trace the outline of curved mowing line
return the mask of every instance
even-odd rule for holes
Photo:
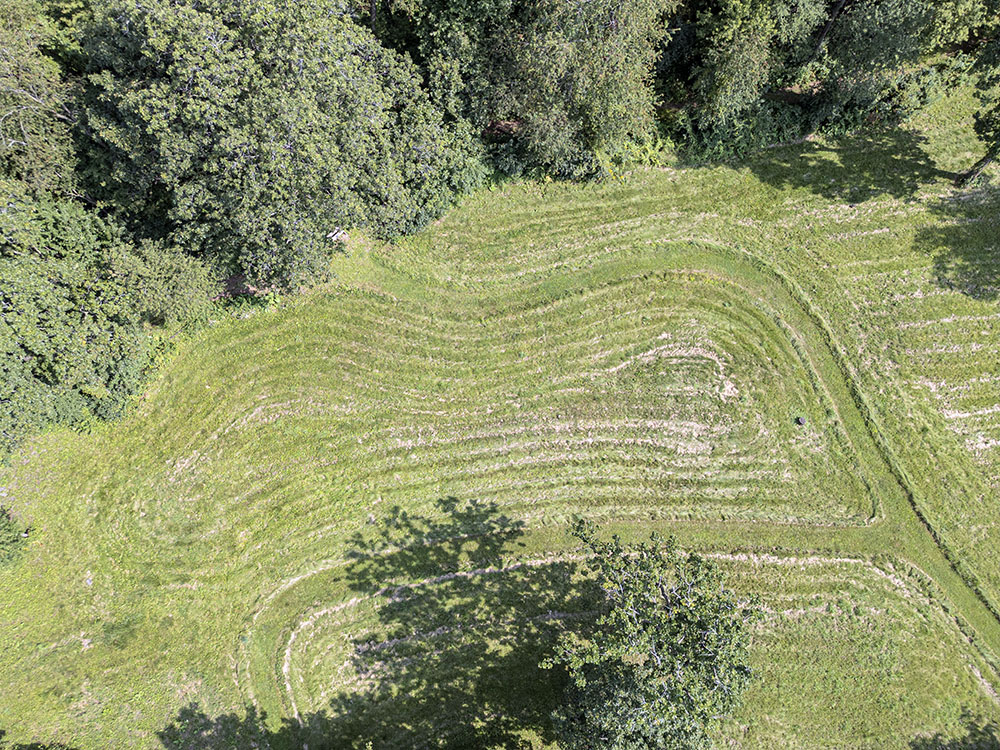
[[[744,248],[726,244],[707,237],[688,237],[685,241],[709,247],[717,251],[743,260],[777,282],[819,330],[848,389],[855,405],[861,413],[869,435],[874,442],[893,478],[905,494],[908,507],[914,515],[921,531],[929,534],[932,542],[951,570],[973,594],[979,605],[985,609],[993,626],[1000,624],[1000,614],[984,594],[974,573],[956,559],[923,512],[913,484],[892,448],[842,346],[825,318],[805,292],[789,277],[777,267]],[[987,639],[993,653],[1000,653],[998,633],[995,629],[993,633],[980,632],[980,636]],[[906,516],[894,520],[906,523]],[[832,399],[836,408],[837,399]],[[670,245],[679,243],[675,239]]]
[[[768,269],[799,303],[822,331],[857,405],[864,416],[869,433],[875,441],[893,476],[905,493],[909,505],[923,530],[930,535],[936,547],[954,572],[973,593],[978,601],[989,613],[995,623],[1000,624],[1000,613],[985,595],[975,574],[955,558],[948,546],[923,512],[915,487],[884,434],[883,429],[868,398],[858,380],[848,357],[826,319],[803,290],[792,279],[775,267],[746,250],[733,248],[751,258],[764,269]],[[711,242],[721,248],[729,249],[723,244]],[[993,644],[993,652],[998,654],[997,644]]]
[[[579,561],[586,558],[582,555],[563,555],[522,561],[508,566],[479,568],[467,571],[455,571],[424,579],[416,582],[386,586],[368,595],[356,597],[337,605],[312,612],[308,617],[301,620],[292,631],[285,649],[282,665],[286,694],[296,719],[301,719],[290,680],[292,650],[299,633],[326,615],[352,608],[365,601],[388,596],[390,601],[396,598],[400,590],[419,588],[462,578],[470,579],[486,575],[502,574],[529,567],[539,567],[556,562]]]
[[[330,606],[314,608],[300,617],[288,636],[282,655],[281,672],[285,697],[294,717],[302,720],[292,681],[293,650],[300,635],[324,617],[353,608],[365,602],[387,597],[391,600],[397,597],[400,591],[420,588],[462,578],[471,579],[487,575],[503,575],[523,568],[542,567],[559,562],[577,562],[588,559],[589,555],[565,553],[523,560],[504,566],[492,566],[463,571],[454,571],[410,582],[387,585],[369,594],[353,597]],[[918,600],[936,607],[947,621],[955,622],[933,597],[923,593],[891,571],[887,571],[867,559],[854,557],[813,555],[785,556],[761,553],[731,553],[711,552],[703,555],[711,559],[723,561],[797,567],[837,566],[844,565],[857,566],[888,583],[906,601]],[[289,579],[268,596],[251,619],[254,625],[276,596],[308,578],[347,564],[349,560],[338,560],[325,563],[312,570]],[[968,664],[986,694],[997,702],[997,693],[974,664]],[[256,704],[252,687],[253,677],[249,656],[245,654],[248,683],[246,694],[257,708],[267,709]],[[415,633],[404,640],[419,640],[422,636],[445,635],[463,629],[460,624],[445,631],[439,629],[427,634]],[[557,619],[583,615],[579,613],[548,612],[526,620]],[[376,649],[392,645],[397,641],[388,641],[370,647]],[[381,550],[380,554],[396,553],[400,548]],[[244,643],[254,636],[252,626]],[[440,539],[430,543],[439,543],[446,540]],[[477,535],[467,535],[459,538],[469,538]]]
[[[749,251],[699,237],[698,243],[714,252],[727,255],[740,264],[747,263],[765,277],[777,282],[800,311],[813,326],[841,377],[854,406],[859,411],[869,437],[908,501],[907,506],[916,516],[893,518],[898,522],[909,523],[909,519],[916,521],[921,529],[928,532],[937,549],[957,575],[963,575],[933,529],[923,516],[906,473],[902,470],[881,429],[870,404],[843,349],[826,320],[803,291],[781,271]],[[254,702],[252,667],[249,646],[259,617],[276,597],[305,579],[344,564],[342,560],[327,563],[287,581],[269,595],[255,612],[241,644],[243,669],[237,668],[237,680]],[[776,314],[782,328],[798,346],[794,347],[807,371],[816,376],[816,384],[823,389],[834,409],[839,412],[840,401],[829,393],[819,370],[813,365],[809,347],[793,327]],[[296,716],[299,715],[290,682],[291,650],[303,625],[291,632],[282,667],[290,703]],[[598,286],[612,286],[630,282],[642,277],[671,271],[663,268],[644,274],[634,274],[628,279],[620,279]],[[545,306],[557,304],[561,299],[572,297],[575,290],[568,290],[540,303]],[[984,605],[994,619],[996,614],[974,584],[971,588],[980,604]],[[366,598],[356,598],[337,607],[355,606]],[[726,283],[734,284],[727,271],[722,269]],[[333,611],[327,608],[314,615],[320,617]],[[238,679],[240,670],[247,673],[246,681]],[[840,418],[839,424],[846,426],[854,423]],[[947,585],[939,591],[948,599]],[[593,294],[596,287],[590,286],[586,290]],[[387,587],[378,593],[389,591],[393,587]],[[988,662],[993,663],[988,655],[983,653]],[[861,461],[860,455],[855,449],[854,454]],[[970,580],[963,578],[964,584],[968,585]],[[989,634],[980,633],[990,641]],[[537,302],[532,308],[539,310]],[[872,521],[877,517],[873,510]]]
[[[783,320],[773,308],[766,303],[765,297],[773,298],[775,294],[755,290],[751,284],[744,285],[731,278],[733,274],[713,273],[702,270],[705,260],[699,257],[698,270],[679,270],[675,268],[664,269],[661,256],[656,264],[659,271],[634,273],[624,279],[619,278],[599,286],[591,285],[584,288],[584,293],[589,294],[628,285],[636,286],[638,282],[651,278],[673,278],[678,275],[690,277],[698,282],[725,286],[727,295],[749,298],[753,303],[747,310],[752,313],[751,321],[759,319],[773,325],[777,318],[776,336],[785,336],[788,340],[788,361],[797,361],[804,371],[801,375],[796,373],[798,379],[808,379],[822,402],[836,408],[836,400],[825,386],[822,375],[818,372],[807,352],[808,347],[804,337],[795,329],[796,321],[788,322]],[[458,470],[454,475],[474,479],[486,472],[504,472],[510,469],[509,462],[500,462],[493,466],[470,466],[464,475]],[[254,414],[270,410],[282,411],[283,401],[276,404],[251,404],[253,410],[249,415],[227,416],[226,426],[242,423]],[[818,516],[791,509],[787,514],[791,523],[824,523]],[[736,506],[725,509],[721,502],[716,508],[724,509],[718,515],[722,517],[745,517],[752,514],[752,509]],[[830,522],[842,525],[871,522],[877,512],[877,498],[873,492],[868,492],[872,506],[868,519],[861,521],[836,519]],[[371,473],[387,474],[393,470],[392,457],[376,457],[378,462]],[[532,461],[549,466],[562,462],[565,458],[537,456],[533,458],[518,459],[526,464]],[[850,463],[864,464],[848,437],[845,452]],[[694,515],[704,515],[705,508],[692,507],[688,502],[689,509],[680,508],[675,512],[678,518]],[[455,455],[430,455],[431,466],[440,461],[455,461]],[[832,428],[840,443],[842,425],[851,423],[841,419],[840,424]],[[576,300],[580,294],[575,290],[563,295],[562,299]],[[611,371],[621,366],[603,362],[602,371]],[[756,287],[771,284],[770,278],[756,281]],[[762,511],[758,514],[764,521],[775,516]],[[554,309],[559,306],[552,300],[541,303]],[[866,472],[860,472],[859,477],[870,485]],[[225,433],[225,428],[219,428],[213,434]],[[577,459],[585,459],[590,457],[580,453]],[[524,329],[531,331],[531,325],[523,325]],[[635,355],[630,358],[642,357],[646,352]],[[737,316],[736,320],[741,321],[747,316]],[[311,399],[305,399],[304,403],[311,403]],[[815,394],[809,393],[809,399],[813,398]],[[469,456],[465,455],[462,460],[467,460]],[[409,469],[407,465],[399,469]]]

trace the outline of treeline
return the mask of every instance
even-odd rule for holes
[[[666,152],[704,159],[732,156],[819,130],[838,132],[894,121],[956,82],[979,75],[983,107],[976,124],[995,157],[1000,139],[996,0],[251,0],[5,0],[0,5],[0,454],[41,425],[112,418],[122,413],[147,376],[171,331],[205,320],[227,278],[261,289],[292,290],[323,278],[345,230],[359,228],[384,239],[415,231],[445,211],[456,195],[503,175],[593,179],[630,163],[658,161]]]

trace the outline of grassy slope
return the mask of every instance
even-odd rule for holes
[[[769,609],[753,652],[762,676],[741,715],[723,729],[734,743],[750,746],[904,746],[917,735],[959,732],[963,711],[993,717],[1000,626],[966,582],[992,605],[1000,599],[994,501],[1000,466],[997,361],[997,192],[954,196],[949,174],[975,159],[967,101],[941,103],[904,133],[782,149],[744,167],[641,172],[619,186],[514,186],[473,197],[429,231],[394,248],[357,246],[337,264],[341,283],[278,310],[210,329],[173,360],[130,420],[93,436],[50,433],[31,443],[0,477],[8,502],[35,527],[25,560],[0,575],[0,644],[0,726],[16,737],[61,738],[85,747],[158,745],[157,734],[192,701],[213,718],[252,701],[277,719],[333,706],[355,718],[323,725],[328,734],[398,745],[449,730],[465,742],[507,744],[514,735],[546,741],[545,709],[557,686],[530,666],[560,621],[549,609],[571,614],[582,606],[567,576],[564,523],[577,512],[631,536],[655,526],[676,531],[686,545],[751,557],[724,561],[741,588],[761,593]],[[423,580],[460,568],[505,570],[430,583],[395,601],[375,593],[387,582]],[[523,524],[500,550],[466,535],[506,517]],[[170,747],[199,746],[189,716],[159,737]],[[472,514],[438,501],[449,496],[485,504]],[[366,554],[381,537],[415,550]],[[914,506],[928,519],[964,581],[920,522]]]

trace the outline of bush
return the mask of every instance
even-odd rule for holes
[[[930,50],[935,50],[953,47],[964,44],[977,37],[987,37],[992,32],[996,31],[1000,22],[996,7],[988,0],[937,0],[934,4],[934,20],[929,30],[927,45]]]
[[[192,260],[160,252],[150,243],[136,251],[119,228],[72,201],[36,196],[21,183],[0,180],[0,455],[11,449],[29,432],[48,423],[75,423],[94,417],[105,419],[118,417],[146,379],[156,343],[143,324],[146,320],[176,320],[207,303],[207,275],[193,266]],[[169,284],[154,288],[174,271]]]
[[[843,12],[829,35],[828,55],[829,67],[824,87],[833,109],[867,108],[884,99],[887,92],[897,87],[906,75],[906,67],[918,63],[933,16],[930,5],[922,0],[869,0],[850,7]]]
[[[414,231],[442,213],[456,194],[477,183],[481,173],[469,131],[446,125],[425,94],[415,69],[403,56],[383,48],[370,32],[354,24],[335,0],[305,0],[293,3],[227,0],[113,0],[99,7],[82,41],[91,66],[85,109],[87,131],[96,148],[87,172],[91,188],[141,236],[166,241],[228,273],[241,273],[254,285],[291,288],[324,275],[340,228],[364,227],[383,238]]]
[[[682,144],[685,157],[688,161],[720,160],[745,157],[777,144],[793,142],[818,127],[821,121],[804,105],[777,101],[761,100],[738,117],[721,122],[713,118],[704,118],[684,109],[675,110],[663,119],[662,126],[672,141]]]
[[[136,278],[141,280],[141,307],[143,320],[155,326],[170,328],[177,325],[196,326],[206,322],[212,308],[211,297],[217,286],[205,264],[174,247],[165,247],[158,243],[147,240],[139,243],[129,258],[130,273]]]

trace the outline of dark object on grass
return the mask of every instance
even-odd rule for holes
[[[27,534],[28,529],[22,526],[12,515],[9,509],[0,505],[0,566],[13,560],[20,552]]]
[[[795,419],[797,424],[801,426],[806,424],[806,420],[804,416],[800,416]]]

